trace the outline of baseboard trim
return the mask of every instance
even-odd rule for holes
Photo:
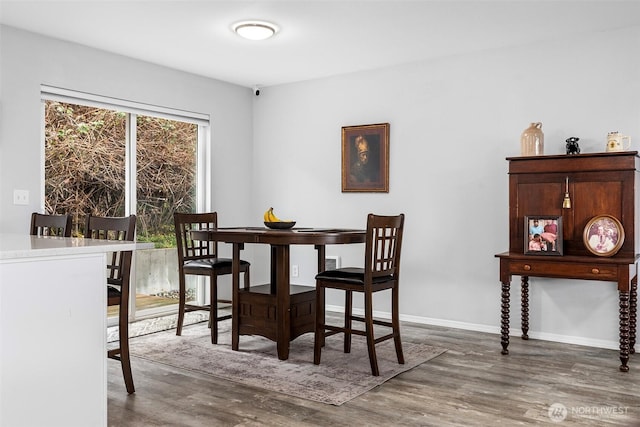
[[[436,326],[488,333],[499,335],[500,331],[499,325],[486,325],[448,320],[401,314],[400,317],[401,321],[425,325]],[[619,350],[619,345],[618,341],[601,340],[575,336],[560,335],[542,332],[535,332],[529,331],[529,338],[547,341],[591,347],[615,350]],[[327,305],[326,310],[340,313],[344,313],[344,308],[341,306]],[[390,313],[374,311],[374,316],[383,319],[390,319]],[[520,337],[522,333],[520,329],[512,328],[509,335],[515,337]],[[361,309],[354,309],[354,314],[363,315],[364,311]],[[499,340],[496,345],[500,345]]]

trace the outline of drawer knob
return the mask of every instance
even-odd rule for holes
[[[525,271],[529,271],[531,270],[531,266],[527,264],[524,265],[524,269]]]
[[[592,274],[599,274],[600,272],[601,271],[597,268],[594,268],[591,270]]]

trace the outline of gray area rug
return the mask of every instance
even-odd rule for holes
[[[140,320],[129,324],[129,337],[131,338],[167,330],[174,329],[174,335],[177,324],[177,314],[163,316]],[[207,311],[194,311],[185,313],[184,325],[191,325],[196,323],[208,321],[209,316]],[[115,342],[119,340],[119,330],[118,326],[107,327],[107,343]],[[219,312],[224,315],[224,309]],[[229,308],[228,312],[231,313]]]
[[[130,338],[130,350],[132,356],[182,369],[206,374],[251,386],[261,388],[327,404],[340,405],[366,392],[403,372],[411,369],[445,352],[443,348],[436,348],[425,344],[404,342],[405,365],[398,364],[392,340],[376,345],[380,374],[377,378],[371,375],[366,344],[363,337],[353,337],[351,354],[346,354],[342,352],[343,341],[340,335],[327,338],[320,366],[313,365],[313,334],[305,334],[291,342],[289,359],[285,361],[278,360],[275,343],[265,338],[257,336],[240,336],[239,351],[233,351],[231,347],[230,320],[219,323],[219,344],[213,345],[210,341],[210,333],[206,321],[185,327],[182,336],[175,336],[175,329]]]

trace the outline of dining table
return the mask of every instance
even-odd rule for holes
[[[232,322],[232,350],[239,350],[239,335],[261,335],[276,342],[278,359],[283,360],[289,359],[289,342],[304,333],[313,332],[315,328],[315,283],[308,285],[290,284],[290,253],[292,245],[313,245],[317,252],[317,271],[325,271],[326,245],[333,245],[365,243],[367,230],[359,229],[331,228],[300,228],[280,229],[246,226],[248,227],[222,227],[214,229],[191,230],[193,240],[208,240],[232,244],[232,283],[233,287]],[[240,288],[240,256],[245,244],[261,244],[270,245],[270,278],[269,283],[252,286],[248,289]]]

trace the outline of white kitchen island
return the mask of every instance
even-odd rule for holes
[[[106,287],[106,254],[116,250],[131,250],[149,248],[153,245],[130,242],[72,238],[40,237],[18,234],[0,234],[0,426],[14,427],[25,426],[107,426]]]

